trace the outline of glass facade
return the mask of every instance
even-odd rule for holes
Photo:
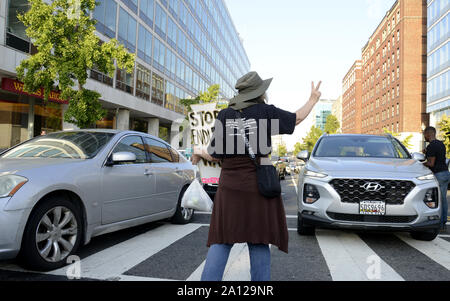
[[[450,108],[450,19],[450,0],[427,0],[428,7],[427,11],[428,15],[428,32],[427,37],[428,41],[427,49],[428,53],[427,72],[427,112],[432,114],[431,119],[435,124],[444,114],[448,115]]]
[[[186,113],[180,102],[181,98],[194,97],[215,83],[221,85],[220,98],[225,99],[231,98],[236,94],[234,86],[238,78],[250,71],[250,63],[223,0],[98,0],[99,4],[92,15],[97,21],[96,30],[107,38],[116,38],[131,52],[137,55],[135,71],[136,80],[119,69],[116,73],[115,87],[170,110],[181,113]],[[151,78],[151,90],[149,82]]]

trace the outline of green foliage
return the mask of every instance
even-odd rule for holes
[[[336,134],[338,131],[340,127],[340,124],[336,116],[332,115],[329,115],[326,120],[326,123],[324,127],[325,133],[330,134]]]
[[[306,150],[310,152],[311,153],[314,147],[318,140],[324,133],[321,129],[313,125],[305,138],[304,137],[301,146],[301,150]]]
[[[450,157],[450,117],[444,115],[441,120],[438,124],[439,131],[441,132],[441,137],[440,137],[443,141],[446,147],[447,153],[447,157]]]
[[[220,85],[216,84],[211,86],[205,92],[201,92],[196,98],[192,99],[181,99],[180,102],[183,105],[188,109],[188,113],[192,111],[191,105],[200,104],[204,104],[208,103],[217,102],[220,90]],[[218,104],[217,108],[221,109],[226,108],[226,105],[220,105]]]
[[[114,39],[102,44],[95,34],[95,20],[90,18],[90,12],[94,10],[96,5],[95,0],[79,0],[75,1],[53,0],[49,5],[42,0],[29,0],[30,8],[24,15],[18,15],[19,20],[27,27],[26,32],[29,37],[37,48],[38,52],[22,62],[17,68],[18,79],[24,82],[24,90],[29,92],[44,88],[46,102],[54,84],[62,91],[62,98],[69,100],[69,108],[64,117],[67,122],[71,122],[82,128],[93,124],[104,116],[105,112],[99,102],[100,94],[84,89],[88,76],[88,70],[94,67],[101,72],[113,76],[116,61],[118,68],[125,69],[130,74],[134,69],[135,55],[130,53]],[[73,4],[77,1],[81,5],[74,10]]]
[[[283,157],[287,155],[287,150],[286,145],[282,144],[281,143],[278,147],[278,148],[277,152],[279,157]]]
[[[399,139],[399,140],[407,149],[411,149],[412,147],[411,142],[410,144],[412,137],[413,139],[413,135],[410,135],[405,138],[406,139],[401,140]],[[398,133],[393,132],[387,129],[388,128],[383,128],[383,130],[385,134],[389,134],[396,138],[399,138],[400,136],[400,134]]]
[[[303,150],[302,148],[302,144],[299,142],[297,142],[294,146],[294,150],[293,155],[296,156],[297,156],[297,154]]]

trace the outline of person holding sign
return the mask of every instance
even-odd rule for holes
[[[288,252],[288,233],[284,207],[281,194],[275,197],[266,197],[261,193],[260,174],[257,170],[260,165],[271,165],[268,156],[271,152],[271,135],[293,134],[296,126],[306,119],[321,96],[320,88],[321,82],[316,86],[312,82],[312,89],[309,101],[295,113],[288,112],[266,103],[266,92],[273,79],[262,80],[256,72],[250,72],[238,80],[236,86],[239,94],[231,100],[228,108],[219,112],[210,146],[206,148],[194,148],[193,164],[197,164],[202,158],[209,161],[222,163],[219,186],[214,203],[207,245],[209,249],[201,280],[206,281],[221,281],[232,246],[236,243],[247,243],[249,248],[251,277],[251,281],[270,281],[270,253],[269,244],[276,246],[283,252]]]

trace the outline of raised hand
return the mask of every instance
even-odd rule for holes
[[[311,84],[311,89],[312,87],[311,95],[310,99],[311,99],[315,102],[319,101],[320,98],[322,94],[321,93],[319,90],[321,85],[322,81],[319,81],[317,88],[314,83],[313,81]]]

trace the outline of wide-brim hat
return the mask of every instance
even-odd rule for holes
[[[271,78],[266,80],[262,80],[260,76],[259,76],[257,72],[249,72],[249,73],[240,78],[237,82],[235,87],[239,93],[235,97],[230,100],[230,107],[235,107],[245,102],[253,100],[263,95],[268,89],[273,79]]]

